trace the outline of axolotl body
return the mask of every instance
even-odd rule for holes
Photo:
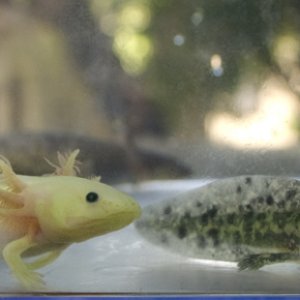
[[[68,156],[58,155],[60,165],[56,167],[55,173],[47,176],[35,177],[16,175],[6,158],[0,158],[0,169],[2,173],[0,179],[0,250],[5,261],[13,273],[26,289],[43,289],[45,284],[40,274],[36,270],[54,261],[69,245],[117,230],[129,224],[135,219],[139,217],[141,211],[139,205],[129,196],[109,186],[99,182],[99,178],[85,179],[76,176],[78,169],[75,159],[80,150],[75,150]],[[24,256],[38,256],[35,260],[29,263],[23,260]]]
[[[135,224],[139,232],[147,239],[155,244],[187,256],[203,259],[228,261],[237,262],[239,270],[252,269],[258,269],[270,264],[294,261],[299,262],[300,258],[299,248],[300,238],[300,181],[292,178],[257,175],[241,176],[216,180],[204,186],[176,195],[157,204],[153,204],[143,209],[143,215]]]

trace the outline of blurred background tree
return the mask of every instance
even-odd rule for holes
[[[265,1],[215,0],[210,1],[192,0],[185,1],[167,0],[147,1],[139,0],[102,2],[95,0],[92,6],[92,11],[98,15],[100,27],[113,41],[113,51],[119,58],[125,72],[140,82],[144,94],[164,117],[162,121],[166,130],[181,135],[199,138],[209,136],[209,116],[214,111],[229,112],[236,118],[252,113],[260,106],[258,93],[269,78],[276,77],[283,89],[298,97],[299,41],[298,31],[299,23],[299,2],[292,1],[269,0]],[[298,114],[290,116],[291,130],[295,130]],[[295,109],[294,97],[291,105]]]
[[[137,109],[129,110],[129,115],[135,115],[135,130],[147,133],[142,124],[157,133],[175,133],[203,137],[207,137],[207,115],[215,111],[227,111],[238,117],[254,111],[259,104],[255,93],[247,99],[240,100],[239,96],[235,97],[235,93],[243,94],[241,87],[250,86],[256,92],[271,75],[279,76],[286,83],[285,87],[297,95],[297,79],[291,75],[298,68],[299,42],[297,34],[299,6],[297,1],[268,0],[264,1],[215,0],[211,1],[199,0],[177,1],[173,0],[151,1],[142,0],[114,1],[94,1],[90,2],[90,8],[100,31],[108,37],[111,43],[110,54],[118,58],[125,75],[114,87],[114,91],[120,90],[119,96],[114,97],[115,101],[106,96],[107,103],[116,103],[114,107],[124,108],[141,106]],[[137,120],[138,110],[148,109],[141,120]],[[132,83],[139,92],[132,93]],[[108,90],[107,95],[111,95],[111,88],[105,84]],[[123,73],[117,68],[117,74]],[[127,79],[131,77],[131,86]],[[125,91],[119,86],[125,86]]]
[[[122,139],[130,149],[136,143],[143,143],[151,135],[161,146],[171,138],[181,145],[192,143],[212,142],[244,149],[255,148],[287,148],[298,144],[299,128],[300,58],[299,20],[300,2],[296,0],[255,0],[251,1],[235,0],[86,0],[0,0],[0,129],[2,133],[19,131],[63,131],[78,132],[84,135],[115,140]]]

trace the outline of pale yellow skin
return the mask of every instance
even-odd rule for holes
[[[86,179],[75,176],[78,171],[76,160],[79,150],[74,150],[67,158],[58,153],[59,166],[55,166],[56,170],[54,174],[40,177],[35,177],[16,175],[6,159],[0,157],[0,170],[2,174],[0,178],[0,249],[5,260],[11,271],[26,289],[37,290],[45,288],[45,284],[40,274],[34,270],[42,267],[54,261],[70,244],[83,241],[93,237],[117,230],[127,225],[140,216],[141,211],[139,205],[129,196],[109,186],[99,182],[99,178]],[[98,194],[97,201],[91,202],[87,201],[86,197],[91,192]],[[39,255],[33,262],[27,263],[23,260],[23,256],[35,256]]]

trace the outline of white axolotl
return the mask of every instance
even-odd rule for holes
[[[75,160],[80,150],[75,150],[68,157],[58,154],[60,166],[56,166],[56,172],[51,175],[36,177],[16,175],[6,158],[0,157],[0,169],[2,173],[0,179],[0,247],[4,259],[12,272],[25,288],[30,290],[43,289],[45,285],[40,274],[34,270],[42,267],[54,261],[69,245],[117,230],[127,225],[140,216],[141,210],[136,201],[129,196],[109,186],[99,182],[99,178],[86,179],[75,176],[78,170]],[[23,260],[23,256],[32,256],[39,255],[33,262],[29,263]]]

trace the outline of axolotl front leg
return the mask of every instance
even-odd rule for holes
[[[3,257],[12,272],[25,288],[30,290],[35,289],[44,289],[45,285],[40,274],[32,270],[43,267],[48,264],[58,257],[61,252],[65,249],[65,246],[51,251],[30,263],[25,263],[23,260],[22,255],[29,252],[34,247],[39,246],[36,241],[36,237],[39,232],[39,226],[35,218],[28,216],[28,210],[24,199],[20,193],[26,188],[26,184],[21,181],[11,168],[9,164],[2,160],[0,160],[0,168],[2,172],[4,182],[8,188],[8,190],[0,189],[0,200],[2,204],[0,210],[0,216],[5,217],[11,217],[16,218],[17,223],[19,217],[28,217],[28,219],[24,225],[28,228],[25,236],[10,242],[3,249]]]
[[[36,237],[39,232],[39,225],[34,217],[21,193],[28,187],[15,173],[6,158],[0,157],[0,169],[2,173],[2,179],[8,189],[0,189],[0,216],[5,217],[11,217],[16,218],[16,222],[18,222],[18,217],[24,217],[28,219],[26,223],[28,230],[25,236],[11,242],[6,245],[3,250],[3,257],[12,272],[27,289],[43,289],[45,285],[40,274],[32,270],[35,270],[45,266],[54,261],[63,251],[68,245],[58,245],[53,249],[40,256],[37,259],[30,263],[25,263],[22,258],[23,254],[30,254],[32,249],[41,247],[36,241]],[[55,175],[74,176],[80,171],[78,170],[76,158],[80,150],[76,150],[66,157],[59,153],[58,152],[59,166],[49,163],[55,167]]]
[[[23,237],[19,239],[13,241],[9,243],[4,247],[3,252],[3,257],[5,261],[10,268],[12,272],[25,288],[29,290],[37,290],[45,288],[45,284],[43,280],[41,275],[33,270],[38,269],[45,266],[49,264],[53,261],[62,253],[66,246],[57,247],[56,249],[49,252],[39,257],[31,263],[25,263],[22,258],[22,254],[27,254],[33,248],[40,245],[35,241],[35,238],[39,229],[37,225],[33,222],[29,227],[28,233]]]
[[[34,219],[29,220],[23,225],[28,228],[25,236],[10,242],[4,247],[2,252],[4,260],[10,268],[12,272],[27,289],[42,287],[44,283],[38,273],[32,271],[28,265],[22,261],[22,254],[31,248],[37,245],[35,241],[35,237],[39,229],[38,225]],[[0,199],[1,203],[0,214],[1,217],[9,217],[16,218],[16,222],[19,222],[18,217],[26,217],[26,212],[24,200],[20,193],[27,187],[16,175],[9,164],[3,160],[0,160],[0,168],[2,172],[2,178],[9,190],[0,189]]]
[[[66,247],[64,246],[51,251],[30,263],[25,263],[22,258],[22,254],[26,252],[30,251],[30,249],[39,245],[34,240],[36,233],[36,227],[34,223],[30,226],[28,234],[21,238],[17,240],[13,241],[6,245],[3,251],[3,255],[4,259],[10,268],[13,273],[26,289],[31,290],[41,290],[45,288],[45,284],[43,280],[41,275],[33,270],[37,269],[49,264],[57,258],[62,252]]]
[[[29,232],[23,237],[19,239],[13,241],[9,243],[4,247],[3,251],[3,255],[4,259],[10,268],[13,273],[22,284],[25,288],[29,289],[44,288],[44,283],[42,279],[40,274],[31,270],[27,264],[23,262],[22,258],[22,254],[29,249],[37,245],[34,239],[36,228],[35,224],[31,224],[29,228]]]

